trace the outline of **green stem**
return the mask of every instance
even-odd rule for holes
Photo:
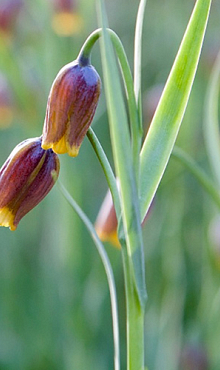
[[[132,269],[130,265],[130,261],[126,248],[122,246],[122,252],[124,272],[125,282],[126,296],[127,318],[127,370],[144,370],[144,310],[141,306],[138,298],[137,293],[132,276]]]
[[[140,147],[141,143],[140,139],[142,136],[142,130],[139,122],[138,111],[135,97],[134,90],[133,80],[130,68],[125,51],[120,39],[114,31],[110,29],[107,29],[108,32],[115,49],[118,58],[125,87],[127,98],[130,122],[132,141],[132,147],[134,163],[135,170],[138,178],[139,168],[139,159]],[[82,47],[78,57],[79,62],[82,66],[86,65],[90,63],[90,58],[92,49],[95,43],[102,35],[102,29],[100,28],[91,33],[87,39]]]
[[[130,265],[130,260],[128,256],[126,247],[122,245],[123,263],[124,268],[125,284],[126,292],[127,322],[127,368],[130,370],[144,369],[144,311],[139,304],[137,295],[136,288],[133,283],[132,273],[132,269]],[[114,175],[106,156],[95,134],[91,128],[88,131],[87,135],[97,155],[102,166],[108,182],[110,190],[111,189],[113,200],[115,197],[114,204],[118,204],[118,207],[120,207],[117,187]],[[123,244],[124,241],[120,240],[120,243]],[[119,213],[120,208],[115,207],[117,208]]]
[[[119,194],[115,177],[109,162],[105,153],[97,137],[91,127],[90,127],[87,133],[87,136],[91,143],[97,156],[102,167],[106,178],[108,183],[109,188],[111,192],[117,218],[119,220],[121,213],[120,201]]]
[[[109,111],[110,129],[111,133],[116,172],[120,180],[121,205],[123,224],[119,222],[120,232],[124,227],[127,246],[124,242],[124,235],[119,235],[122,246],[123,260],[126,290],[127,316],[127,347],[128,370],[144,370],[144,323],[143,321],[146,298],[146,293],[144,267],[143,244],[141,229],[138,197],[136,183],[138,179],[139,165],[139,120],[133,85],[133,81],[127,58],[120,40],[114,32],[105,28],[96,31],[89,37],[89,41],[85,43],[79,55],[79,62],[85,54],[87,59],[92,46],[91,39],[94,35],[94,43],[97,39],[97,33],[103,36],[101,45],[106,94],[106,99]],[[127,95],[132,141],[132,148],[130,148],[130,138],[127,123],[127,118],[117,70],[111,43],[111,40],[117,54],[123,77]],[[114,73],[109,73],[109,65]],[[102,5],[100,1],[100,13]]]
[[[94,229],[93,225],[85,214],[68,192],[62,183],[58,180],[58,184],[61,191],[64,197],[81,219],[85,225],[89,232],[95,244],[104,266],[107,277],[110,293],[111,304],[112,314],[113,330],[114,348],[114,370],[120,370],[120,357],[119,334],[118,314],[117,303],[117,297],[114,279],[114,277],[109,259],[104,247],[96,233],[95,229]]]
[[[198,181],[206,191],[212,198],[218,207],[220,208],[220,193],[217,189],[215,185],[204,172],[191,157],[182,150],[179,148],[175,147],[172,153],[172,156],[185,166],[192,174]]]

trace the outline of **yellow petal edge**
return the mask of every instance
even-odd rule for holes
[[[4,207],[0,209],[0,226],[9,227],[12,231],[16,230],[17,227],[14,224],[14,220],[15,216],[8,207]]]
[[[104,231],[100,229],[96,227],[95,226],[96,232],[101,241],[106,242],[110,242],[111,244],[119,249],[121,248],[121,247],[120,243],[118,239],[117,232],[115,231],[109,233],[103,232]]]
[[[43,141],[41,147],[45,150],[52,149],[55,153],[60,154],[68,153],[70,157],[75,157],[77,156],[79,151],[79,147],[74,146],[74,145],[71,147],[66,140],[65,135],[57,142],[56,143],[52,142]]]

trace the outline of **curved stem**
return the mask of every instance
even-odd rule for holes
[[[191,157],[182,150],[182,149],[175,147],[172,153],[172,156],[184,165],[192,174],[195,177],[205,190],[212,198],[218,207],[220,208],[220,194],[215,185],[204,172]]]
[[[120,370],[120,356],[119,333],[118,313],[117,302],[117,297],[113,273],[111,265],[107,254],[104,247],[99,238],[92,224],[86,215],[75,201],[71,196],[62,183],[58,180],[57,182],[62,193],[65,198],[84,223],[90,234],[95,244],[104,266],[106,273],[109,287],[111,303],[112,315],[113,329],[114,351],[114,370]]]
[[[108,32],[116,52],[119,62],[124,82],[127,97],[130,122],[131,133],[132,139],[132,144],[133,158],[135,170],[137,175],[136,177],[138,180],[139,164],[139,155],[141,143],[140,139],[142,136],[142,131],[141,126],[139,122],[138,111],[135,97],[134,90],[133,80],[130,68],[124,48],[119,38],[115,32],[111,29],[107,29]],[[80,51],[78,58],[80,65],[86,65],[90,59],[92,48],[97,40],[102,36],[102,29],[100,28],[91,33],[85,42]]]
[[[77,58],[79,62],[82,66],[84,66],[91,63],[91,52],[94,45],[101,35],[101,29],[97,29],[90,34],[84,43]]]
[[[96,154],[103,169],[106,178],[108,183],[109,188],[111,192],[112,197],[116,213],[116,214],[118,221],[121,214],[120,200],[119,195],[119,194],[115,177],[109,162],[105,153],[97,137],[91,127],[90,127],[87,133],[87,136],[94,149]]]

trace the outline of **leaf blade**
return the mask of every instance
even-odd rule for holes
[[[187,104],[193,83],[198,64],[208,19],[211,4],[211,0],[197,0],[178,52],[156,111],[146,138],[143,145],[140,157],[140,191],[141,219],[143,220],[148,210],[166,167],[176,139],[183,117]]]

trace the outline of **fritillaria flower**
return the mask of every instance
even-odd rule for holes
[[[115,210],[110,190],[108,190],[98,213],[95,224],[95,230],[101,241],[105,242],[109,242],[114,246],[118,248],[120,248],[120,243],[118,238],[117,233],[118,224]],[[151,211],[152,205],[151,205],[142,223],[142,226],[147,221],[149,214]],[[117,180],[117,184],[119,188],[119,183]]]
[[[115,209],[113,203],[111,194],[110,190],[108,190],[100,209],[95,223],[95,227],[97,234],[99,237],[101,241],[107,241],[119,248],[120,248],[120,244],[117,235],[117,219]]]
[[[75,9],[77,5],[77,1],[75,0],[53,0],[54,7],[58,10],[68,11],[70,12],[74,10],[72,9]]]
[[[7,0],[3,1],[1,0],[0,3],[0,30],[3,35],[7,35],[9,36],[14,33],[14,28],[16,21],[23,6],[23,1],[21,0]]]
[[[56,154],[51,150],[46,151],[41,148],[41,138],[32,138],[22,142],[16,146],[0,170],[0,225],[3,226],[10,227],[11,230],[15,230],[21,218],[37,205],[47,194],[52,188],[59,173],[59,160]]]
[[[92,121],[97,105],[100,94],[101,86],[100,78],[93,66],[86,62],[85,64],[77,60],[68,64],[61,69],[54,81],[49,94],[43,131],[42,144],[42,149],[47,149],[52,148],[54,152],[61,154],[66,152],[73,157],[77,156],[82,141]]]

